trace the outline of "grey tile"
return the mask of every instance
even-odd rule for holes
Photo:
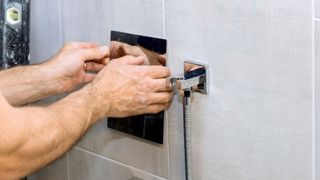
[[[59,0],[55,1],[49,0],[31,0],[31,17],[30,22],[31,20],[30,31],[30,55],[32,64],[42,62],[55,54],[61,46],[60,20]]]
[[[137,1],[117,0],[110,0],[111,5],[110,6],[110,30],[116,30],[125,32],[129,32],[138,34],[145,35],[160,37],[164,37],[164,23],[163,0],[141,0]]]
[[[164,177],[168,177],[168,153],[167,134],[165,131],[165,141],[164,145],[156,145],[143,140],[108,129],[106,120],[95,126],[82,140],[79,145],[81,147],[115,160],[122,162],[129,165],[143,170],[149,173]],[[163,2],[160,0],[146,0],[136,1],[114,0],[110,1],[110,27],[109,29],[159,37],[164,37],[163,7]],[[99,27],[92,27],[92,31],[99,31]]]
[[[78,146],[91,151],[112,159],[129,165],[143,170],[149,173],[157,175],[166,178],[168,175],[168,150],[167,133],[165,133],[164,145],[160,145],[154,144],[132,136],[112,130],[107,128],[107,121],[102,121],[93,127],[81,141]]]
[[[67,161],[67,157],[65,156],[61,157],[61,158],[50,164],[46,167],[33,174],[28,177],[28,180],[68,180],[68,174]]]
[[[175,72],[181,72],[183,60],[188,59],[198,60],[211,65],[212,74],[211,93],[207,96],[196,94],[192,103],[192,111],[193,125],[192,130],[194,179],[258,180],[311,180],[313,173],[313,97],[312,18],[312,1],[286,0],[264,0],[260,1],[250,0],[240,1],[226,0],[222,1],[216,0],[187,0],[182,3],[178,0],[165,1],[166,13],[166,34],[169,44],[169,66],[173,68]],[[176,99],[169,112],[170,165],[171,179],[181,179],[183,175],[183,160],[181,112],[181,106]]]
[[[315,145],[316,151],[315,150],[316,153],[315,160],[316,164],[315,168],[316,172],[316,180],[320,179],[320,170],[319,172],[320,164],[320,22],[316,20],[315,25],[315,65],[314,63],[315,69],[315,96],[315,124],[316,136],[315,141],[316,147]]]
[[[315,4],[315,8],[314,6],[315,10],[315,14],[316,18],[320,18],[320,0],[314,0]]]
[[[95,155],[90,152],[86,151],[76,148],[74,148],[70,153],[70,180],[87,180],[91,179],[98,180],[158,180],[163,179],[152,175],[151,175],[140,170],[135,168],[132,168],[128,166],[100,156]]]
[[[108,25],[109,10],[108,6],[109,2],[104,0],[89,0],[91,1],[83,0],[74,1],[72,0],[62,0],[61,3],[62,25],[63,41],[64,43],[70,41],[84,41],[95,42],[103,44],[107,43],[109,38]]]

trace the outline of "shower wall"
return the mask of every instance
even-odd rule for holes
[[[83,0],[32,0],[31,33],[31,62],[38,63],[50,57],[67,41],[92,41],[107,45],[110,30],[115,30],[164,38],[168,39],[168,65],[174,74],[183,72],[182,64],[184,60],[194,60],[211,65],[211,93],[207,95],[195,94],[192,104],[192,114],[193,124],[192,128],[194,179],[201,180],[320,180],[320,173],[318,159],[320,155],[318,139],[320,135],[319,113],[320,37],[320,1],[278,0],[200,0],[93,0],[89,1]],[[69,180],[108,179],[123,180],[130,179],[164,179],[177,180],[184,179],[182,112],[181,101],[176,97],[168,111],[165,126],[164,145],[158,145],[108,129],[106,121],[100,122],[89,131],[76,146],[60,159],[32,175],[28,179],[54,179]]]

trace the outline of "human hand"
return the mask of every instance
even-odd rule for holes
[[[92,93],[92,98],[96,98],[95,102],[98,102],[95,105],[96,112],[100,118],[107,117],[124,117],[148,113],[157,113],[165,109],[170,103],[173,95],[169,83],[166,78],[170,76],[168,68],[161,66],[146,66],[142,65],[144,62],[144,57],[123,56],[124,57],[110,61],[106,67],[98,73],[93,82],[89,85]]]
[[[56,55],[42,65],[47,74],[54,83],[58,84],[59,88],[58,93],[60,93],[73,90],[78,86],[82,84],[87,83],[92,81],[96,75],[95,73],[100,71],[109,61],[109,48],[105,46],[99,46],[94,43],[85,43],[75,42],[66,44]]]

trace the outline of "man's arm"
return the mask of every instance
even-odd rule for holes
[[[57,94],[73,90],[75,88],[81,84],[91,82],[95,75],[91,73],[87,73],[87,71],[96,72],[100,71],[104,66],[106,57],[108,57],[109,51],[108,47],[100,47],[93,43],[68,43],[52,58],[43,64],[17,67],[7,70],[0,71],[0,89],[8,102],[12,105],[21,105],[48,97]]]
[[[156,113],[166,108],[172,97],[171,89],[167,83],[166,78],[171,75],[166,67],[146,66],[139,66],[144,62],[143,58],[127,56],[117,60],[113,60],[103,69],[99,73],[92,83],[88,84],[84,88],[45,108],[37,107],[16,108],[10,105],[0,93],[0,113],[2,117],[0,120],[0,179],[18,179],[31,173],[44,166],[60,156],[64,153],[95,123],[104,117],[110,116],[115,117],[123,117],[146,113]]]
[[[53,95],[60,93],[62,90],[61,86],[58,81],[55,81],[46,74],[45,69],[43,65],[34,65],[30,66],[23,66],[17,67],[7,70],[0,71],[0,90],[2,90],[3,95],[11,105],[18,105],[25,104],[31,102]]]
[[[0,97],[0,112],[3,117],[0,122],[0,179],[18,179],[44,166],[58,157],[68,150],[97,120],[101,118],[94,110],[92,105],[97,103],[96,99],[92,96],[89,88],[85,88],[80,91],[74,93],[60,101],[46,108],[37,107],[19,108],[15,108],[8,104],[3,97]]]

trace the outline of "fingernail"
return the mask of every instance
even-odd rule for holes
[[[109,48],[108,46],[100,46],[99,48],[101,52],[105,53],[108,52]]]

